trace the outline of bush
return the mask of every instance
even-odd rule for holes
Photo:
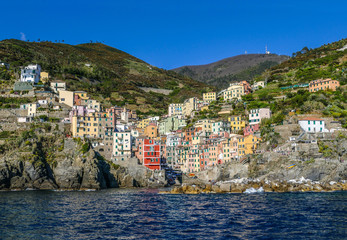
[[[81,150],[82,153],[84,154],[88,152],[90,148],[90,146],[89,142],[87,142],[83,144]]]

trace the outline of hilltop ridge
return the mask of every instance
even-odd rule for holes
[[[239,55],[223,59],[212,63],[200,65],[183,66],[172,70],[178,73],[192,78],[198,81],[217,86],[220,88],[227,87],[230,82],[234,82],[243,80],[247,80],[249,81],[257,75],[263,73],[267,69],[276,65],[284,61],[289,59],[289,57],[284,55],[270,54],[245,54],[243,55]]]

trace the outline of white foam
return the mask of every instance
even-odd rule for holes
[[[244,193],[252,194],[255,193],[260,193],[264,192],[264,190],[261,186],[259,189],[256,189],[252,187],[253,188],[246,189]]]

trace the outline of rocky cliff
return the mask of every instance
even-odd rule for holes
[[[73,190],[98,189],[124,187],[159,187],[165,185],[165,177],[159,177],[159,175],[163,176],[163,172],[153,172],[142,166],[138,166],[130,172],[127,168],[109,162],[102,158],[98,153],[91,149],[84,153],[80,151],[78,143],[72,142],[69,147],[60,152],[56,152],[53,161],[48,158],[38,158],[41,156],[35,156],[36,152],[20,152],[20,148],[6,154],[0,158],[0,190],[16,189],[20,190],[31,189],[50,189]]]

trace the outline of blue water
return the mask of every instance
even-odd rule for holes
[[[8,192],[0,192],[0,239],[7,239],[347,239],[347,192],[323,193],[279,193],[243,194],[177,195],[159,195],[157,190],[126,190],[114,189],[94,192],[64,192],[42,191]]]

